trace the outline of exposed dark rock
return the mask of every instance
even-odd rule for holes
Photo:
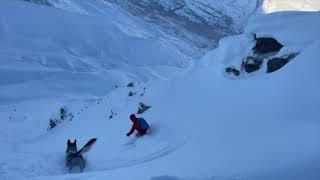
[[[65,109],[66,108],[60,108],[60,118],[62,121],[66,119],[67,117],[67,113]]]
[[[240,71],[233,67],[227,67],[225,70],[226,73],[228,74],[232,74],[236,76],[239,76],[240,75]]]
[[[129,96],[134,96],[135,94],[135,92],[134,94],[131,90],[128,95]]]
[[[280,50],[283,46],[283,45],[279,43],[276,39],[272,38],[256,38],[256,44],[254,48],[251,50],[253,50],[255,54],[263,54],[272,52],[276,52]]]
[[[146,104],[140,102],[139,104],[139,108],[138,109],[137,114],[141,114],[148,110],[150,107],[151,109],[151,106],[145,105]]]
[[[55,128],[57,125],[57,120],[54,119],[50,119],[49,121],[49,125],[48,130]]]
[[[286,57],[274,58],[270,59],[267,63],[267,73],[270,73],[280,69],[281,68],[286,64],[292,59],[298,55],[296,54],[290,54],[290,55]]]
[[[127,87],[134,87],[134,82],[131,82],[127,84]]]
[[[267,73],[270,73],[275,71],[281,68],[297,55],[298,54],[291,54],[287,56],[274,58],[278,53],[283,46],[283,45],[279,43],[276,39],[272,38],[256,38],[255,36],[256,44],[252,49],[251,55],[248,55],[243,61],[241,71],[243,68],[245,72],[250,73],[251,73],[258,70],[262,67],[263,62],[268,59],[267,66]],[[236,75],[237,75],[237,73],[241,74],[236,69],[229,67],[228,66],[225,70],[228,74],[232,73]]]
[[[263,62],[263,59],[262,59],[258,57],[253,57],[249,56],[251,57],[246,57],[242,63],[242,66],[248,74],[249,73],[256,71],[260,69]]]
[[[57,125],[67,120],[72,121],[74,117],[73,113],[66,111],[68,110],[64,107],[61,107],[59,110],[59,115],[58,113],[57,117],[53,117],[49,119],[49,127],[46,129],[49,130],[55,128]]]

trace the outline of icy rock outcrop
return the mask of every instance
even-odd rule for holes
[[[267,66],[267,73],[271,73],[277,70],[278,70],[288,63],[291,59],[295,58],[297,54],[290,54],[289,56],[285,57],[284,56],[279,58],[273,58],[269,60],[268,59]]]
[[[267,73],[271,73],[278,70],[288,63],[291,60],[297,56],[298,52],[282,51],[285,46],[280,43],[277,39],[270,37],[261,37],[257,38],[255,36],[251,38],[253,42],[252,44],[248,43],[246,44],[248,51],[244,52],[242,56],[242,60],[240,61],[239,65],[230,63],[226,64],[224,71],[230,78],[240,76],[240,74],[251,73],[255,72],[259,70],[262,70]]]
[[[255,45],[252,49],[252,55],[248,56],[244,59],[242,63],[242,69],[246,70],[245,71],[245,72],[250,73],[254,72],[258,70],[262,67],[264,61],[267,61],[267,73],[270,73],[280,69],[281,68],[297,55],[295,53],[278,57],[276,56],[277,54],[284,46],[275,39],[270,37],[266,37],[262,38],[256,38],[256,42]]]
[[[251,56],[247,57],[243,60],[242,65],[243,69],[248,73],[250,73],[256,71],[260,69],[263,62],[263,59],[260,57],[256,55],[257,56]]]
[[[276,52],[280,51],[280,50],[283,46],[283,45],[279,43],[276,39],[272,38],[256,38],[256,44],[254,48],[252,50],[257,54],[263,54],[272,52]]]
[[[137,113],[138,114],[142,114],[147,111],[147,110],[151,108],[152,107],[141,102],[139,103],[139,107]]]

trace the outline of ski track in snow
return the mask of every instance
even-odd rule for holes
[[[88,168],[88,171],[92,172],[97,171],[112,170],[127,167],[139,164],[148,162],[162,157],[168,155],[174,151],[182,145],[183,144],[174,144],[168,143],[168,144],[161,148],[158,149],[160,150],[153,152],[151,152],[143,157],[131,160],[126,160],[121,162],[115,163],[117,161],[113,161],[113,164],[108,162],[99,162],[99,166],[93,166]]]
[[[67,122],[55,131],[51,131],[41,134],[44,130],[37,132],[41,135],[34,135],[36,133],[29,133],[33,131],[33,123],[27,121],[21,122],[26,129],[19,134],[13,135],[10,130],[5,130],[8,128],[14,128],[20,125],[15,119],[21,118],[25,113],[19,111],[26,106],[38,106],[45,107],[52,103],[50,100],[46,101],[31,103],[28,101],[12,106],[1,106],[0,111],[0,115],[5,116],[4,113],[13,108],[15,109],[12,115],[12,121],[8,123],[6,129],[0,129],[0,134],[11,137],[11,139],[0,138],[0,145],[6,147],[3,153],[9,156],[2,161],[0,159],[0,179],[11,179],[34,178],[44,176],[53,176],[64,175],[69,173],[65,167],[64,159],[65,155],[66,141],[60,139],[62,139],[70,137],[63,132],[70,130],[81,136],[80,131],[76,129],[81,126],[81,122],[84,126],[89,122],[82,122],[88,115],[92,114],[92,111],[100,113],[104,113],[103,108],[108,106],[109,102],[109,98],[105,98],[97,105],[95,100],[85,100],[89,103],[78,105],[81,101],[77,100],[76,102],[69,101],[69,104],[75,105],[74,111],[78,110],[81,113],[76,115],[74,122]],[[183,145],[186,142],[176,137],[169,138],[163,137],[157,130],[151,131],[154,132],[138,139],[134,138],[135,140],[130,139],[129,144],[126,138],[115,140],[108,146],[109,134],[98,138],[97,145],[91,151],[97,150],[99,152],[89,152],[84,156],[87,161],[87,166],[84,172],[90,172],[109,171],[132,166],[152,161],[170,154]],[[97,135],[104,134],[98,129],[102,126],[98,123],[92,127],[98,130]],[[125,109],[125,107],[121,107],[122,102],[117,102],[119,109]],[[106,154],[101,157],[104,151],[104,148],[108,148]],[[38,113],[30,115],[35,116],[45,116]],[[77,173],[77,168],[75,168],[71,173]],[[78,150],[83,146],[78,144]],[[131,124],[128,120],[125,124]],[[55,106],[59,107],[60,103]],[[88,137],[86,134],[82,136]],[[125,88],[124,92],[128,91]]]
[[[43,176],[55,176],[57,175],[70,174],[64,166],[64,154],[41,153],[37,152],[23,152],[23,150],[17,150],[15,151],[11,151],[11,155],[14,156],[11,160],[10,158],[11,163],[1,162],[0,165],[0,178],[1,176],[1,172],[7,172],[16,174],[20,174],[20,178],[26,177],[27,178],[33,178]],[[140,164],[155,160],[164,156],[168,155],[174,151],[182,145],[182,143],[173,143],[167,142],[166,145],[159,147],[156,151],[152,152],[147,152],[141,157],[133,159],[126,159],[122,160],[116,159],[109,157],[111,159],[104,159],[97,161],[92,161],[89,154],[87,158],[87,166],[84,172],[89,172],[108,171],[123,168]],[[118,153],[125,153],[129,149],[131,151],[135,151],[134,147],[127,147],[123,148],[123,152]],[[77,168],[73,168],[75,169],[70,173],[78,173]],[[9,176],[10,179],[14,177]]]

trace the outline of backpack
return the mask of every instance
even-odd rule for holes
[[[137,118],[137,121],[139,125],[142,130],[147,130],[149,128],[149,124],[142,118]]]

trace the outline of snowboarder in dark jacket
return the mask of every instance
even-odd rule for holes
[[[131,114],[130,117],[130,119],[133,123],[131,130],[127,133],[127,136],[129,136],[133,134],[136,129],[138,133],[137,135],[141,136],[145,135],[147,131],[149,128],[149,126],[147,122],[142,118],[138,118],[133,114]]]

